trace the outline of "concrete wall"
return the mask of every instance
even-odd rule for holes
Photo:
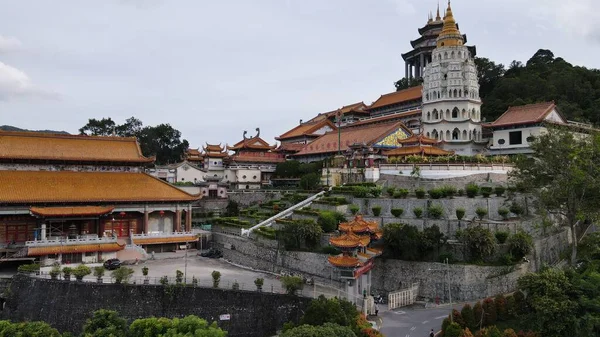
[[[478,184],[501,185],[507,186],[506,185],[508,178],[507,174],[489,173],[474,174],[466,176],[441,179],[418,179],[407,176],[384,174],[382,173],[380,177],[379,183],[387,187],[391,186],[396,187],[409,189],[411,192],[420,187],[426,190],[447,185],[456,187],[458,189],[464,189],[467,184],[473,182]]]
[[[90,317],[95,310],[102,309],[115,310],[130,323],[135,319],[154,316],[171,318],[196,315],[209,321],[217,321],[220,327],[228,331],[230,337],[258,337],[271,336],[288,321],[298,321],[311,299],[277,294],[204,288],[151,285],[125,285],[86,283],[31,278],[21,275],[13,277],[4,311],[0,313],[1,318],[16,321],[44,321],[61,331],[68,331],[78,334],[86,319]],[[231,314],[231,321],[219,321],[220,314]]]
[[[277,250],[277,242],[273,240],[262,240],[256,241],[243,237],[239,237],[222,233],[213,233],[213,238],[216,246],[221,248],[223,252],[224,258],[237,264],[256,269],[277,273],[284,271],[292,271],[302,273],[308,277],[312,277],[319,282],[328,284],[331,283],[335,284],[339,283],[339,273],[327,261],[328,254]]]

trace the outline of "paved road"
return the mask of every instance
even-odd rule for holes
[[[447,317],[450,312],[450,306],[436,308],[424,309],[413,309],[403,308],[391,311],[385,311],[379,313],[384,321],[380,330],[386,337],[428,337],[432,328],[435,332],[440,331],[442,320]],[[458,304],[453,307],[460,310],[463,304]]]

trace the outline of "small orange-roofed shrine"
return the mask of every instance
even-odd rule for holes
[[[44,266],[54,263],[92,263],[113,258],[119,258],[125,260],[143,257],[140,247],[148,251],[171,251],[188,242],[197,241],[197,237],[191,233],[192,206],[201,196],[189,194],[161,180],[144,173],[144,166],[153,163],[155,158],[144,157],[136,138],[59,134],[36,132],[22,132],[0,131],[0,261],[39,259]]]
[[[374,264],[374,258],[382,253],[381,249],[369,247],[373,242],[382,238],[382,232],[377,222],[364,220],[362,215],[357,215],[354,219],[348,222],[340,224],[338,228],[342,235],[330,238],[330,244],[342,250],[341,255],[329,256],[328,260],[330,264],[339,269],[341,278],[346,281],[348,300],[353,301],[363,297],[366,294],[370,294],[371,282],[371,270]]]
[[[384,153],[388,158],[388,160],[397,160],[409,156],[417,155],[418,156],[438,156],[453,155],[454,151],[447,151],[439,147],[441,141],[427,137],[423,133],[416,135],[414,134],[408,138],[398,139],[398,143],[402,146],[388,151]]]

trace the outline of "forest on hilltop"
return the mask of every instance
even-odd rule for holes
[[[480,87],[480,96],[483,102],[482,111],[482,118],[486,121],[493,121],[507,110],[508,106],[516,106],[546,101],[555,101],[559,109],[566,119],[576,121],[600,125],[600,70],[574,66],[563,59],[555,56],[550,50],[540,49],[524,64],[519,61],[513,61],[507,68],[502,64],[497,64],[487,58],[476,57],[475,61],[477,68]],[[396,89],[401,90],[411,86],[420,85],[421,81],[402,79],[396,83]]]

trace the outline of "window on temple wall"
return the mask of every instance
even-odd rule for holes
[[[452,112],[452,118],[458,118],[459,112],[458,108],[456,107],[455,107]]]
[[[451,134],[449,130],[447,130],[446,133],[446,140],[450,140],[451,138]]]
[[[462,97],[462,90],[459,90],[459,96],[457,97]]]
[[[454,59],[455,58],[455,54],[453,50],[451,54],[451,59]]]
[[[444,59],[448,59],[448,54],[446,51],[444,54]]]
[[[433,112],[433,117],[435,120],[439,119],[439,117],[437,109],[434,109]]]
[[[468,132],[469,141],[470,140],[474,139],[472,137],[472,133],[470,132]]]
[[[467,114],[465,109],[462,109],[462,118],[466,118],[465,119],[467,118]]]
[[[432,133],[432,137],[435,139],[439,139],[439,135],[437,130],[435,128]]]
[[[429,112],[427,112],[427,120],[429,121],[431,117],[431,113]]]
[[[447,120],[450,119],[450,111],[448,108],[446,111],[446,118]]]
[[[475,119],[476,117],[475,109],[473,107],[471,115],[472,119]]]
[[[463,140],[467,140],[467,131],[465,130],[463,130],[462,134],[462,138]]]
[[[455,128],[452,133],[452,140],[459,140],[460,136],[460,130],[459,132],[458,128]]]
[[[431,132],[427,132],[426,136],[429,138],[431,138],[430,133]]]
[[[457,91],[455,88],[453,92],[453,97],[456,97],[454,98],[459,97],[457,95]]]

